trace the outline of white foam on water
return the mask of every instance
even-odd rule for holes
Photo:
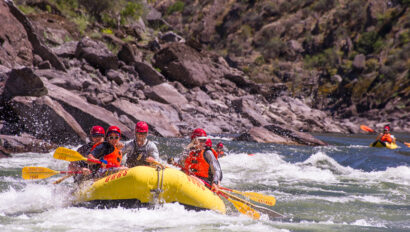
[[[231,155],[220,161],[223,170],[230,170],[226,175],[224,171],[224,177],[223,182],[230,184],[233,182],[241,180],[241,181],[246,182],[246,181],[269,185],[278,185],[277,180],[284,179],[289,182],[304,182],[308,181],[313,182],[322,182],[333,183],[338,181],[335,175],[331,170],[327,169],[328,166],[335,167],[339,170],[345,170],[346,168],[340,165],[322,152],[319,152],[314,155],[304,162],[294,163],[290,163],[283,160],[281,156],[275,153],[266,154],[256,153],[252,156],[244,154]],[[330,163],[323,167],[319,163]]]
[[[35,153],[23,153],[13,154],[13,158],[0,159],[0,168],[22,168],[26,166],[46,167],[51,168],[67,168],[68,164],[68,162],[60,160],[57,160],[53,158],[53,152],[43,154]]]
[[[60,191],[57,195],[54,186],[38,184],[34,183],[31,183],[26,185],[23,189],[17,190],[10,186],[8,190],[0,193],[0,213],[7,214],[18,214],[22,212],[37,212],[45,210],[49,208],[57,207],[61,207],[67,203],[67,190]]]
[[[364,219],[359,219],[352,223],[349,224],[353,225],[367,227],[374,227],[383,228],[387,228],[385,224],[378,222],[370,222]]]
[[[312,155],[306,160],[302,162],[291,163],[287,162],[277,153],[256,153],[252,156],[243,153],[230,155],[219,160],[224,174],[223,183],[231,184],[240,180],[245,182],[247,181],[251,183],[258,181],[258,183],[272,185],[278,184],[277,180],[283,179],[289,182],[313,182],[331,184],[336,184],[346,180],[353,180],[364,184],[385,182],[389,182],[407,186],[410,185],[410,167],[406,166],[390,167],[383,171],[378,171],[368,172],[343,166],[323,152],[319,151]]]
[[[255,221],[245,216],[236,216],[224,215],[211,211],[187,211],[182,205],[176,204],[166,204],[162,207],[154,209],[148,209],[144,208],[138,209],[126,209],[122,208],[106,209],[90,209],[70,207],[66,208],[51,209],[42,213],[31,215],[29,219],[35,223],[29,224],[21,224],[20,227],[26,230],[51,231],[61,230],[68,231],[105,231],[108,229],[113,232],[136,231],[173,231],[177,232],[184,231],[210,231],[214,230],[229,231],[285,231],[283,230],[276,230],[264,221]],[[7,227],[15,229],[14,225],[7,225]],[[23,216],[22,220],[26,220]]]

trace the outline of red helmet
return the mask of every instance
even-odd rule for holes
[[[391,126],[388,125],[384,126],[384,131],[390,131],[390,127]]]
[[[110,126],[107,130],[107,135],[109,135],[109,134],[114,132],[115,133],[116,133],[121,136],[121,130],[116,126]]]
[[[222,142],[219,142],[217,145],[218,148],[223,148],[224,146]]]
[[[208,138],[205,143],[206,146],[208,147],[212,147],[212,143],[211,139]]]
[[[200,128],[198,128],[194,130],[191,135],[191,140],[192,140],[198,137],[205,137],[207,136],[206,132],[202,129]]]
[[[148,130],[148,125],[147,123],[143,121],[139,121],[136,125],[135,128],[135,132],[146,133],[147,133],[149,129]]]
[[[90,135],[99,135],[103,136],[105,135],[105,131],[103,127],[96,125],[97,126],[93,126],[90,131]]]

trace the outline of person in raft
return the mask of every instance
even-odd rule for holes
[[[188,155],[180,159],[180,163],[186,173],[187,174],[194,175],[199,178],[207,184],[207,187],[211,187],[212,191],[218,191],[220,183],[222,179],[222,171],[219,163],[211,149],[209,145],[210,145],[206,132],[202,128],[197,128],[192,132],[191,137],[191,143],[188,145],[189,151]]]
[[[396,138],[392,135],[390,133],[391,129],[389,125],[385,125],[384,128],[383,133],[380,133],[376,139],[376,143],[378,141],[380,141],[384,143],[386,142],[391,143],[396,143]]]
[[[218,156],[218,158],[220,158],[226,155],[224,152],[224,146],[222,142],[219,142],[216,147],[216,152]]]
[[[90,137],[90,142],[84,145],[77,149],[77,153],[78,152],[85,157],[93,150],[96,149],[94,148],[103,142],[104,142],[105,131],[103,127],[96,125],[91,128],[89,135]],[[75,183],[79,183],[88,178],[85,177],[91,174],[89,165],[86,162],[82,161],[78,161],[76,162],[71,162],[69,166],[69,171],[73,171],[76,172],[80,171],[84,173],[82,174],[78,174],[74,175],[74,181]]]
[[[148,131],[149,133],[149,128],[147,123],[143,121],[139,121],[135,127],[135,139],[126,143],[123,149],[123,153],[126,155],[126,159],[125,166],[129,168],[142,165],[149,165],[153,162],[159,161],[159,155],[157,147],[154,142],[147,139]]]
[[[92,164],[91,171],[94,177],[101,177],[115,172],[121,169],[120,164],[121,166],[122,156],[121,147],[124,145],[120,143],[121,134],[121,130],[116,126],[110,126],[107,130],[106,136],[106,140],[98,145],[86,156],[90,159],[98,160],[103,163],[100,165],[95,163],[89,162],[87,163]]]

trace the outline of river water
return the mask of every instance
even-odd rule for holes
[[[315,135],[332,145],[325,147],[287,146],[271,144],[261,144],[224,140],[225,147],[229,149],[229,155],[220,159],[224,177],[222,182],[223,186],[242,191],[253,191],[275,196],[278,202],[272,209],[285,215],[284,220],[269,220],[265,214],[260,220],[253,220],[239,213],[227,201],[228,215],[223,215],[210,211],[189,211],[179,204],[168,204],[152,209],[126,209],[122,208],[102,209],[89,209],[70,206],[71,197],[69,193],[73,184],[71,178],[58,185],[51,184],[61,176],[55,176],[42,180],[22,180],[21,169],[25,166],[37,166],[46,167],[56,170],[67,170],[67,162],[52,159],[52,153],[40,154],[32,153],[16,154],[10,159],[0,159],[0,231],[177,231],[312,231],[410,231],[410,149],[401,144],[400,148],[396,150],[367,147],[372,141],[372,137],[361,135]],[[177,154],[182,151],[182,147],[189,142],[185,139],[172,139],[154,138],[158,145],[163,158]],[[410,140],[410,135],[398,135],[404,140]],[[222,138],[213,138],[214,145]]]

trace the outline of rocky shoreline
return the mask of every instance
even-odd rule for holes
[[[315,139],[306,132],[359,133],[359,123],[377,127],[386,122],[355,117],[341,119],[333,118],[329,112],[313,109],[302,98],[292,98],[285,85],[279,83],[271,85],[259,84],[249,80],[243,71],[230,66],[224,58],[198,48],[191,42],[172,32],[160,34],[147,44],[119,42],[120,50],[114,54],[103,42],[87,37],[81,37],[77,40],[65,42],[61,40],[67,32],[62,29],[54,34],[56,42],[55,46],[49,47],[39,35],[39,31],[45,30],[25,15],[10,1],[1,1],[0,8],[1,43],[0,52],[0,140],[3,153],[26,152],[46,152],[58,145],[77,144],[86,142],[89,128],[97,124],[106,128],[110,125],[120,126],[125,139],[132,138],[134,124],[142,119],[148,123],[154,136],[175,137],[187,136],[194,128],[202,127],[210,134],[242,134],[236,139],[259,142],[268,142],[284,144],[325,145],[322,141]],[[410,125],[401,122],[393,123],[393,131],[410,132]],[[150,31],[149,27],[143,22],[139,22],[139,30]],[[146,57],[152,53],[151,62],[147,62]],[[107,35],[112,41],[117,38],[112,35]]]

